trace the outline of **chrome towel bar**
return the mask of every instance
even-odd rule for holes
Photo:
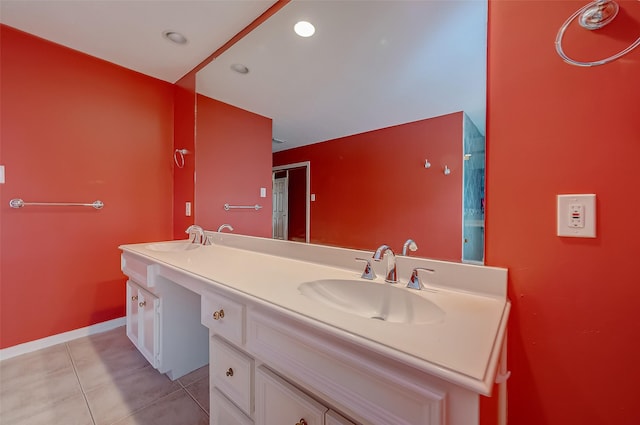
[[[92,203],[54,203],[46,202],[42,203],[38,202],[24,202],[22,199],[16,198],[10,200],[9,204],[11,208],[21,208],[25,206],[75,206],[92,207],[96,209],[101,209],[104,207],[104,203],[98,199]]]
[[[228,211],[231,209],[253,209],[257,211],[258,210],[264,207],[261,207],[263,206],[257,204],[248,206],[243,206],[231,205],[227,203],[225,205],[224,203],[224,208],[227,212]]]

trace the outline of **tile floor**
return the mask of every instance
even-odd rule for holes
[[[124,326],[110,331],[78,339],[0,362],[0,425],[207,425],[209,421],[209,389],[208,366],[199,369],[175,381],[153,369],[127,338]]]

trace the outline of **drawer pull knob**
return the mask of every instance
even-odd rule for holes
[[[226,372],[226,376],[231,377],[234,375],[233,369],[231,368],[229,368]]]
[[[138,300],[138,296],[136,295],[134,296],[132,296],[131,299],[132,301],[136,301]]]
[[[213,319],[215,320],[219,320],[223,318],[224,318],[224,310],[222,309],[218,310],[220,311],[215,311],[213,314]]]
[[[146,301],[139,302],[139,307],[144,307],[146,305]]]
[[[301,418],[298,423],[295,424],[298,425],[307,425],[307,422],[303,419],[305,418]]]

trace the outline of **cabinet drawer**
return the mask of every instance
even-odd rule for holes
[[[203,293],[201,300],[201,320],[202,324],[210,329],[213,334],[218,334],[239,345],[244,345],[244,332],[245,308],[243,304],[233,301],[226,297],[212,293]]]
[[[253,411],[253,359],[236,349],[217,337],[213,336],[211,340],[210,352],[211,388],[216,387],[234,403],[245,413],[250,416]]]
[[[324,425],[325,413],[328,409],[324,406],[272,372],[261,365],[256,372],[256,425],[288,424],[305,423],[309,425]]]
[[[136,283],[145,288],[148,289],[148,271],[150,264],[139,259],[131,255],[123,253],[121,256],[121,268],[122,272],[136,282]]]
[[[226,398],[219,390],[212,388],[210,393],[211,415],[211,424],[230,425],[253,425],[253,421],[245,415],[235,406],[230,402]]]

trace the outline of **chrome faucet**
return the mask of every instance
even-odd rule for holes
[[[357,261],[361,261],[366,263],[364,270],[361,276],[361,278],[371,280],[375,279],[377,277],[373,269],[369,260],[364,258],[360,258],[358,257],[354,259]]]
[[[205,245],[206,238],[202,227],[194,224],[189,226],[186,230],[185,233],[189,234],[189,238],[192,243],[196,244],[196,243]]]
[[[420,270],[426,271],[431,273],[435,273],[434,269],[425,268],[421,267],[416,267],[413,271],[410,279],[406,287],[409,288],[419,290],[425,289],[424,285],[419,277],[418,272]]]
[[[397,275],[397,270],[396,266],[395,255],[392,250],[388,245],[381,245],[375,252],[372,258],[376,261],[380,261],[387,253],[387,268],[385,282],[394,284],[398,282]]]
[[[407,256],[408,252],[408,250],[413,251],[415,252],[418,248],[417,244],[411,239],[409,239],[404,243],[402,253],[403,256]]]
[[[222,232],[222,230],[227,229],[230,231],[232,231],[234,230],[232,226],[228,224],[222,224],[217,230],[217,232]]]

